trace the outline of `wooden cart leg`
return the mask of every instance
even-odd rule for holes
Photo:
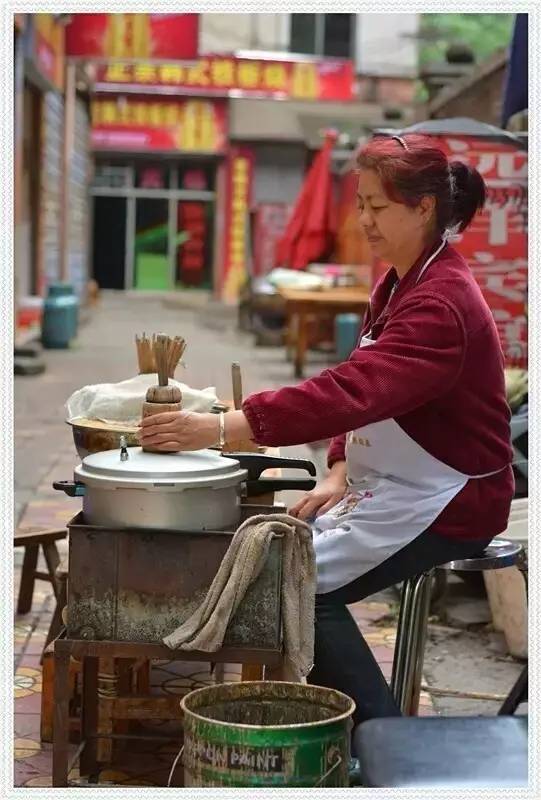
[[[43,652],[42,663],[42,682],[41,705],[40,732],[40,738],[41,742],[52,742],[53,738],[54,697],[54,651]]]
[[[286,357],[287,361],[292,362],[294,358],[294,353],[296,334],[296,318],[294,313],[288,310],[287,314],[286,329]]]
[[[39,545],[27,545],[25,548],[17,606],[17,614],[26,614],[31,610],[36,570],[39,552]]]
[[[298,324],[296,350],[295,361],[295,377],[302,378],[303,376],[305,357],[308,343],[308,324],[307,315],[301,311],[298,315]]]
[[[95,737],[98,725],[98,657],[83,657],[83,679],[81,733],[81,740],[85,743],[80,758],[80,775],[96,775],[98,771],[97,750],[97,741]]]
[[[113,740],[106,737],[113,733],[113,719],[112,715],[114,698],[118,696],[117,678],[115,660],[111,658],[100,658],[99,663],[98,690],[98,733],[105,738],[99,738],[97,746],[97,760],[103,764],[111,764],[113,756]]]
[[[283,662],[280,665],[271,667],[272,666],[265,666],[264,670],[265,680],[278,681],[285,681]]]
[[[54,592],[55,598],[58,598],[59,592],[59,584],[56,575],[56,571],[60,563],[60,559],[57,547],[55,542],[42,543],[42,547],[51,584]]]
[[[134,665],[134,669],[136,670],[136,676],[135,680],[136,684],[136,693],[142,695],[146,695],[150,694],[150,678],[151,662],[149,659]]]
[[[70,689],[69,678],[70,648],[63,640],[59,640],[55,643],[54,660],[54,714],[52,783],[53,787],[68,787],[68,752],[69,730],[69,701]]]
[[[52,619],[49,628],[42,656],[48,646],[60,633],[64,625],[62,617],[62,612],[67,603],[67,580],[62,580],[58,582],[58,594],[56,598],[56,604]]]
[[[133,659],[123,658],[116,659],[116,670],[117,678],[116,691],[118,697],[125,697],[133,694],[133,676],[132,672],[134,664]],[[111,714],[113,715],[112,724],[112,731],[116,734],[128,733],[130,726],[130,720],[126,719],[114,719],[114,702],[110,700]],[[116,740],[116,748],[123,748],[126,744],[126,740]]]
[[[263,675],[264,669],[263,665],[242,664],[241,675],[241,681],[259,681],[263,680]]]

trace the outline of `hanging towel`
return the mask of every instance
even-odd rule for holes
[[[268,555],[270,543],[273,537],[283,537],[282,560],[281,608],[282,618],[285,680],[299,681],[309,673],[313,665],[314,641],[314,616],[316,577],[316,569],[311,526],[286,514],[256,515],[246,520],[236,532],[205,598],[199,608],[179,627],[162,641],[172,649],[199,650],[213,653],[222,647],[227,627],[245,595],[248,588],[259,575]]]

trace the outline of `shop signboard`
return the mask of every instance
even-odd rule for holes
[[[225,149],[227,128],[225,103],[208,99],[177,99],[165,97],[157,98],[126,96],[101,96],[94,96],[91,102],[91,143],[94,150],[151,152],[160,151],[169,151],[219,153]]]
[[[122,91],[141,92],[141,86],[149,93],[192,94],[202,95],[326,101],[354,101],[354,70],[352,61],[343,59],[307,58],[303,60],[286,60],[255,58],[239,58],[232,56],[210,55],[201,58],[192,64],[139,62],[135,63],[112,62],[97,66],[96,91]]]
[[[254,223],[254,234],[253,238],[254,244],[253,273],[254,277],[265,275],[275,267],[275,253],[277,244],[284,234],[286,229],[289,216],[291,212],[291,206],[284,203],[260,203],[257,207]]]
[[[230,150],[227,161],[226,170],[227,189],[225,215],[225,240],[223,270],[221,285],[221,296],[227,302],[236,302],[249,273],[248,223],[252,197],[254,157],[250,148],[233,146]]]
[[[474,166],[481,174],[487,187],[487,200],[484,210],[476,215],[470,226],[452,242],[468,262],[495,318],[507,365],[527,368],[527,311],[528,253],[527,190],[528,166],[527,151],[504,139],[465,136],[442,136],[439,142],[450,158],[464,161]]]
[[[90,59],[197,59],[198,48],[199,14],[176,14],[120,13],[110,14],[98,13],[96,14],[73,14],[70,23],[66,29],[66,51],[68,56]]]
[[[26,45],[26,54],[38,72],[52,88],[62,90],[64,85],[64,27],[56,22],[53,14],[40,13],[29,16],[30,22],[25,31]]]

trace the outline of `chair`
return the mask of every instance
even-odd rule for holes
[[[391,680],[391,689],[398,706],[403,714],[414,716],[418,711],[429,611],[431,587],[434,569],[419,574],[405,581],[402,590],[396,641]],[[452,561],[437,568],[452,571],[481,571],[494,570],[517,565],[526,574],[523,545],[495,538],[478,556]]]
[[[365,787],[436,788],[442,789],[503,788],[527,787],[528,783],[528,752],[527,717],[491,717],[409,717],[373,719],[359,725],[354,735],[354,749],[360,764],[361,785]]]
[[[54,529],[45,529],[34,526],[18,529],[14,535],[14,547],[24,546],[25,550],[17,606],[17,614],[26,614],[31,610],[33,597],[34,585],[36,579],[48,581],[52,585],[55,598],[58,597],[59,588],[56,576],[56,572],[60,559],[56,543],[60,539],[64,539],[67,535],[66,528]],[[47,568],[47,572],[38,571],[37,566],[40,546],[43,553]]]

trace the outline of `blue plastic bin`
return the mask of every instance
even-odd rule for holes
[[[359,315],[352,313],[343,314],[337,315],[335,319],[335,340],[337,357],[340,362],[346,361],[357,345],[361,326],[361,319]]]
[[[78,321],[79,301],[71,285],[66,283],[56,283],[49,286],[47,297],[44,301],[42,323],[42,345],[48,349],[65,349],[69,347],[71,341],[76,337],[78,328]]]

